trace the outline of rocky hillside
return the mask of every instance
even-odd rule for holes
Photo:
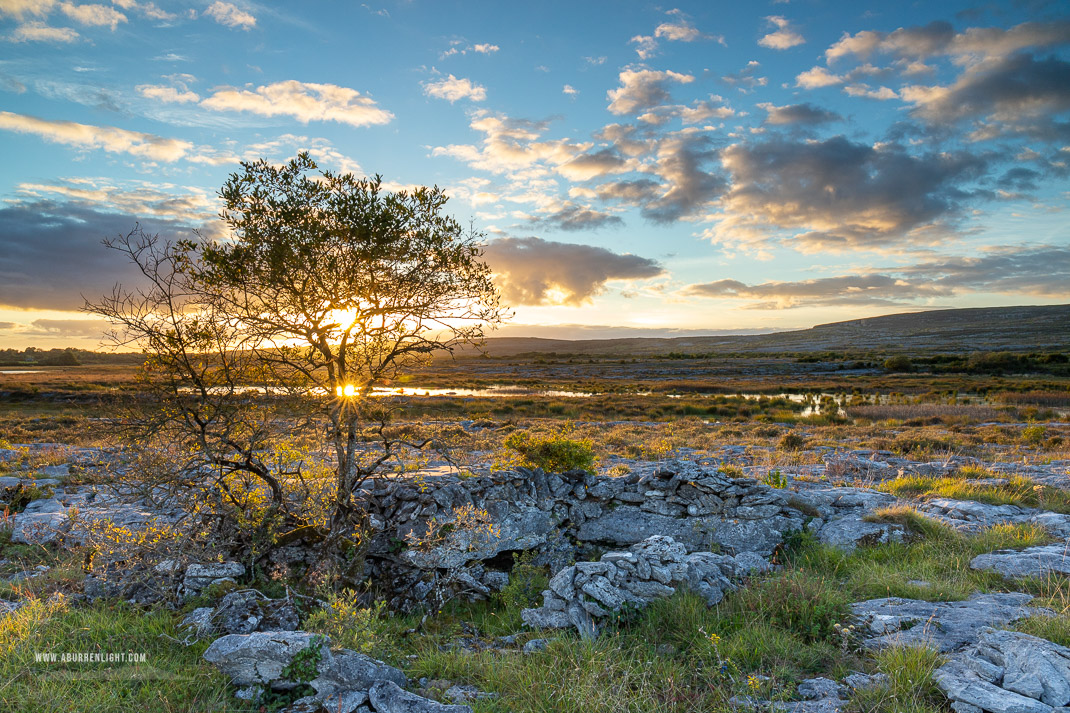
[[[942,310],[899,314],[818,325],[809,329],[758,335],[663,338],[636,338],[593,340],[560,340],[533,338],[493,338],[488,340],[487,349],[492,356],[506,356],[525,353],[544,353],[627,356],[675,353],[768,352],[867,350],[909,352],[951,352],[1061,350],[1070,349],[1070,305],[1054,305]]]

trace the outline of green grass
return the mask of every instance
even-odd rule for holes
[[[861,548],[849,554],[832,547],[809,541],[790,557],[790,563],[795,567],[836,582],[852,601],[891,596],[931,600],[962,600],[977,591],[996,591],[1006,589],[1006,583],[997,573],[970,570],[969,563],[976,555],[999,549],[1023,548],[1047,542],[1052,539],[1041,527],[1033,525],[997,525],[975,534],[965,534],[917,513],[908,514],[899,509],[884,512],[888,520],[914,523],[911,529],[925,533],[924,538],[908,543],[892,543],[878,547]]]
[[[979,484],[959,477],[901,476],[879,484],[876,489],[901,497],[926,499],[936,497],[963,500],[969,500],[996,505],[1014,505],[1043,509],[1061,513],[1070,513],[1070,492],[1037,484],[1029,478],[1018,476],[1011,476],[1006,484],[1000,485]]]
[[[573,633],[537,632],[526,637],[550,636],[547,651],[531,655],[503,652],[460,653],[439,648],[453,627],[440,628],[415,644],[417,659],[407,673],[412,677],[444,678],[463,681],[502,695],[498,700],[474,703],[476,712],[518,711],[602,712],[619,711],[650,712],[729,711],[728,698],[747,691],[747,676],[755,673],[771,677],[762,694],[788,698],[799,680],[819,674],[843,675],[860,662],[825,641],[814,641],[796,631],[754,618],[753,600],[738,592],[711,610],[700,596],[680,591],[670,599],[658,601],[633,618],[608,629],[594,642],[582,642]],[[489,624],[486,607],[481,620],[470,607],[445,613],[439,625],[463,613],[474,625]]]
[[[873,654],[873,667],[888,677],[887,684],[870,689],[859,691],[853,696],[848,709],[849,713],[941,713],[946,710],[946,699],[933,682],[932,674],[943,662],[943,658],[932,650],[921,647],[891,647]]]
[[[184,646],[169,637],[177,637],[174,613],[167,610],[143,611],[121,604],[73,607],[60,597],[50,601],[33,600],[14,613],[0,618],[0,698],[5,712],[18,713],[51,710],[78,711],[82,713],[126,713],[133,710],[174,712],[191,711],[246,711],[252,708],[234,698],[225,678],[200,658],[208,643]],[[34,660],[37,653],[134,653],[145,653],[145,663],[47,663]]]

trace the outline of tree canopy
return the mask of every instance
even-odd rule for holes
[[[443,212],[448,198],[438,187],[392,192],[384,189],[382,179],[321,171],[306,153],[279,167],[261,160],[244,164],[220,189],[227,236],[214,240],[197,237],[171,243],[137,230],[105,243],[123,253],[140,268],[145,284],[115,291],[87,308],[108,318],[116,327],[112,337],[118,345],[141,347],[147,354],[145,380],[155,391],[162,407],[138,423],[142,437],[165,435],[185,453],[183,486],[240,505],[232,478],[244,478],[271,494],[271,507],[286,516],[296,533],[316,532],[329,552],[351,535],[362,509],[356,492],[360,483],[403,449],[425,447],[428,440],[413,442],[389,435],[387,411],[371,395],[372,388],[440,352],[481,341],[485,330],[505,318],[489,267],[483,262],[480,237]],[[334,474],[327,514],[317,519],[300,515],[286,492],[286,484],[303,478],[301,458],[279,457],[275,444],[281,420],[326,418],[326,443]],[[286,414],[280,413],[277,397],[286,397]]]

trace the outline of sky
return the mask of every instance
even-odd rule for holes
[[[133,278],[130,266],[100,242],[140,226],[170,238],[220,234],[218,189],[243,160],[284,161],[307,150],[322,168],[382,178],[392,190],[435,184],[451,195],[446,211],[485,235],[485,255],[514,317],[496,336],[587,338],[735,333],[802,328],[825,322],[928,309],[1070,302],[1070,3],[1054,1],[904,3],[816,0],[692,3],[408,1],[266,3],[230,2],[0,0],[0,347],[98,346],[103,324],[79,307]]]

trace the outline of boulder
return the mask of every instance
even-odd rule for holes
[[[830,521],[824,525],[818,533],[818,539],[822,542],[850,552],[860,546],[878,545],[893,542],[902,542],[904,538],[904,528],[898,524],[869,522],[863,519],[863,515],[855,514]]]
[[[228,634],[246,634],[258,631],[295,631],[299,623],[299,616],[292,603],[287,599],[271,600],[254,590],[246,590],[228,593],[213,612],[211,619],[214,630]]]
[[[186,570],[182,585],[182,592],[187,596],[194,596],[202,590],[214,584],[226,581],[234,582],[239,577],[245,575],[245,567],[239,562],[223,562],[222,563],[200,564],[190,565]]]
[[[953,657],[934,673],[934,680],[951,701],[957,711],[987,711],[991,713],[1050,713],[1070,705],[1070,649],[1040,638],[1017,632],[992,629],[984,629],[970,648]]]
[[[297,654],[311,647],[319,648],[320,659],[316,669],[321,675],[332,667],[333,659],[327,638],[306,632],[259,632],[245,635],[234,634],[221,637],[211,644],[202,657],[229,676],[233,684],[240,687],[267,685],[278,690],[289,690],[298,684],[282,678],[283,669],[289,665]]]
[[[1070,551],[1065,542],[1051,545],[1032,547],[1021,550],[1005,550],[979,555],[972,560],[970,564],[971,569],[994,571],[1009,579],[1025,577],[1047,578],[1053,575],[1070,576]]]
[[[369,689],[369,700],[375,713],[472,713],[472,709],[465,705],[449,705],[436,702],[406,691],[392,681],[379,681]]]
[[[57,498],[35,500],[28,503],[23,512],[16,515],[11,537],[12,542],[22,544],[41,544],[51,542],[60,536],[69,529],[70,519],[67,513],[67,509]]]
[[[407,679],[403,672],[396,668],[374,658],[352,651],[344,649],[335,653],[326,668],[321,670],[321,675],[309,683],[316,690],[318,695],[323,696],[340,691],[353,690],[369,690],[377,681],[389,681],[401,686],[406,685]]]

